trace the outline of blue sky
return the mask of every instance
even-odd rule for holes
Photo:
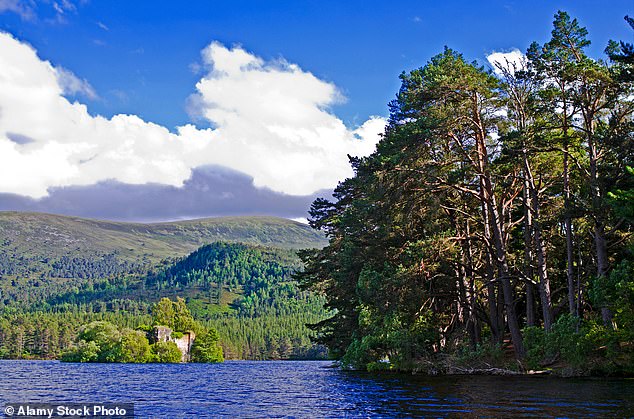
[[[548,41],[554,13],[559,9],[567,11],[588,28],[592,45],[588,52],[598,58],[609,39],[632,41],[633,33],[622,17],[627,14],[634,15],[634,1],[451,1],[445,2],[407,1],[232,1],[228,2],[200,1],[177,2],[173,1],[0,0],[0,30],[9,34],[19,43],[30,45],[40,59],[67,71],[85,87],[64,94],[67,99],[85,104],[90,115],[101,115],[108,119],[119,114],[133,115],[178,134],[178,128],[190,123],[201,130],[217,126],[220,120],[192,111],[192,99],[200,96],[209,101],[209,94],[230,85],[218,83],[205,92],[197,89],[197,83],[212,74],[210,68],[221,65],[219,57],[229,54],[235,58],[242,51],[261,62],[261,72],[273,72],[282,65],[281,77],[300,69],[302,80],[299,86],[319,81],[314,94],[305,100],[312,106],[310,129],[318,129],[318,120],[335,127],[340,121],[347,129],[343,137],[365,135],[356,130],[373,116],[387,116],[387,104],[399,88],[398,74],[420,66],[447,45],[463,53],[467,58],[486,63],[486,56],[496,51],[525,50],[531,41]],[[133,176],[102,179],[93,174],[82,181],[67,179],[58,182],[50,181],[48,194],[21,192],[19,188],[0,190],[11,195],[11,199],[0,199],[0,209],[37,209],[82,215],[96,215],[85,211],[79,203],[66,207],[59,203],[46,205],[64,188],[90,188],[93,183],[115,182],[114,186],[152,184],[187,187],[184,168],[173,168],[179,175]],[[251,193],[269,194],[273,202],[277,195],[311,197],[324,193],[336,183],[324,184],[307,180],[304,186],[285,188],[272,175],[267,177],[266,167],[250,172],[237,164],[227,164],[227,168],[254,177]],[[203,211],[157,216],[163,218],[226,214],[220,207]],[[262,212],[292,217],[302,217],[298,204],[285,213],[262,205]],[[258,213],[258,205],[246,199],[243,210],[231,205],[233,213]],[[189,164],[188,171],[202,166],[223,167],[222,161],[212,159]],[[200,53],[213,42],[217,43],[215,58],[204,59]],[[126,214],[96,214],[103,218],[126,219]],[[129,205],[134,206],[131,194]]]

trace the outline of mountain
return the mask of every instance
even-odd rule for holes
[[[42,261],[68,257],[91,257],[103,255],[116,254],[119,260],[131,262],[145,260],[153,262],[165,258],[181,257],[205,244],[217,241],[237,242],[290,249],[311,248],[322,248],[326,243],[325,237],[306,225],[290,220],[273,217],[223,217],[159,223],[131,223],[96,220],[48,214],[10,211],[0,213],[0,254],[5,255],[5,259],[20,258]]]
[[[108,320],[122,327],[135,327],[147,320],[152,303],[163,297],[184,297],[196,317],[219,330],[228,357],[256,359],[269,358],[322,356],[323,349],[310,343],[310,332],[304,325],[322,320],[325,315],[322,299],[299,290],[290,273],[302,267],[295,249],[324,247],[326,239],[307,225],[276,217],[227,217],[152,224],[114,222],[37,213],[0,212],[0,357],[54,357],[69,346],[70,338],[82,324],[95,320]],[[37,341],[52,330],[59,332],[61,341],[47,349]],[[20,333],[27,335],[33,347],[13,347],[21,342]]]

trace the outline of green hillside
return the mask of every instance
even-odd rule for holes
[[[216,241],[235,242],[289,249],[324,247],[325,239],[306,225],[285,219],[272,217],[226,217],[151,224],[114,222],[38,213],[0,212],[0,276],[12,275],[22,278],[39,276],[43,274],[47,277],[80,277],[77,267],[91,263],[90,271],[108,270],[103,274],[130,272],[131,266],[149,266],[167,258],[183,257],[202,245]],[[95,264],[104,266],[96,268]]]
[[[93,280],[143,274],[166,260],[173,260],[187,255],[202,245],[217,241],[246,243],[290,250],[302,248],[324,247],[325,239],[306,225],[285,219],[272,217],[226,217],[151,224],[112,222],[38,213],[10,212],[0,212],[0,306],[17,301],[28,304],[45,301],[54,296],[80,289]]]
[[[0,307],[4,313],[0,318],[0,357],[17,358],[54,358],[71,347],[76,332],[82,325],[94,320],[107,320],[121,327],[139,327],[148,321],[153,304],[162,298],[184,298],[194,317],[204,326],[218,330],[226,357],[230,359],[290,359],[322,357],[326,355],[325,348],[311,343],[312,331],[305,325],[317,323],[330,315],[324,309],[322,297],[299,289],[292,274],[303,267],[294,250],[222,242],[215,242],[201,247],[187,256],[170,262],[164,261],[145,272],[120,273],[104,270],[104,266],[90,261],[75,272],[84,277],[54,278],[42,278],[28,281],[12,280],[12,285],[5,279],[1,292]]]
[[[302,248],[323,247],[326,243],[325,239],[308,226],[291,220],[273,217],[223,217],[161,223],[128,223],[96,220],[39,213],[15,212],[0,212],[0,248],[3,253],[15,252],[21,256],[35,256],[48,258],[65,255],[107,254],[117,252],[121,258],[132,260],[144,256],[160,259],[166,257],[182,256],[204,244],[216,241],[237,242],[275,247],[297,249]]]
[[[112,222],[36,213],[0,212],[0,358],[54,358],[71,346],[79,326],[95,320],[107,320],[121,327],[137,327],[147,322],[152,304],[163,297],[183,297],[198,320],[220,332],[223,346],[229,358],[250,359],[298,358],[324,356],[323,349],[310,342],[311,331],[304,325],[324,319],[323,299],[299,290],[291,274],[302,266],[295,252],[298,248],[323,248],[326,239],[303,224],[275,217],[227,217],[152,224]]]

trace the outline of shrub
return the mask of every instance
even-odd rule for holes
[[[223,362],[224,360],[222,349],[219,343],[219,336],[217,330],[212,328],[200,335],[196,337],[192,350],[191,357],[192,355],[192,362],[207,363]]]
[[[99,356],[100,349],[94,341],[88,342],[80,340],[76,347],[62,354],[61,358],[60,358],[62,362],[96,362]]]
[[[169,341],[170,342],[158,342],[152,345],[151,348],[153,356],[152,358],[152,362],[161,363],[177,363],[181,362],[182,358],[182,354],[180,350],[177,345],[173,342]]]
[[[134,363],[145,363],[151,361],[151,349],[148,340],[144,332],[139,331],[125,330],[122,335],[117,362]]]
[[[96,321],[82,327],[79,332],[78,337],[79,341],[91,342],[95,343],[98,348],[97,362],[117,362],[119,355],[118,353],[121,339],[121,334],[114,324],[104,321]]]

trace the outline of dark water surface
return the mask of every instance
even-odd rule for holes
[[[133,402],[138,417],[323,417],[618,417],[634,417],[634,380],[600,379],[558,379],[550,377],[425,377],[406,375],[379,375],[345,372],[329,368],[330,362],[227,362],[223,364],[144,364],[66,364],[53,361],[0,361],[0,412],[5,403],[73,403]]]

